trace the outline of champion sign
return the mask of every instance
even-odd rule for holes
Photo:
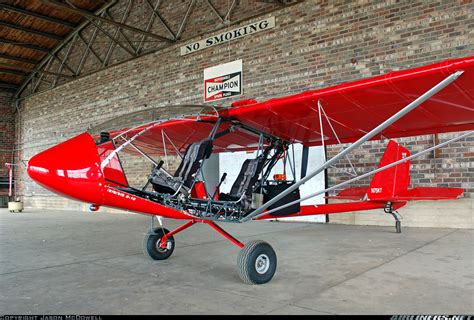
[[[180,52],[181,56],[182,56],[204,49],[240,38],[249,35],[262,31],[275,27],[275,17],[271,17],[266,19],[249,24],[232,30],[227,31],[217,35],[198,41],[185,45],[180,48]]]
[[[204,101],[207,102],[221,99],[242,94],[242,60],[237,60],[232,62],[228,63],[205,69],[204,72]]]

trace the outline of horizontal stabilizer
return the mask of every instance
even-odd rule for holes
[[[459,188],[433,187],[418,187],[411,189],[407,190],[398,194],[392,199],[388,199],[386,200],[396,201],[425,200],[454,200],[459,198],[463,193],[465,189]]]
[[[331,199],[352,200],[362,200],[366,194],[368,187],[364,186],[366,187],[353,187],[345,189],[341,191],[336,195],[334,196],[329,196],[325,198]]]

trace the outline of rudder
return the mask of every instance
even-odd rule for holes
[[[368,188],[367,195],[369,200],[386,199],[394,198],[398,195],[407,191],[410,183],[410,161],[407,161],[375,174]],[[382,167],[407,157],[411,154],[408,149],[402,146],[393,140],[390,140],[378,166],[378,168]]]

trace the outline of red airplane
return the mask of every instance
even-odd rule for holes
[[[396,210],[413,200],[458,199],[464,189],[417,187],[410,190],[409,161],[449,143],[463,139],[474,133],[474,57],[466,57],[408,70],[393,72],[375,77],[261,102],[250,99],[236,102],[227,108],[212,108],[211,112],[165,120],[158,120],[137,126],[93,135],[86,132],[38,154],[28,161],[28,174],[35,181],[44,187],[61,195],[91,204],[91,210],[97,210],[101,206],[120,208],[151,216],[152,224],[144,242],[145,253],[153,260],[169,259],[175,247],[174,235],[196,223],[205,223],[241,248],[238,258],[238,273],[245,283],[260,284],[270,281],[275,273],[277,262],[276,254],[270,245],[263,241],[252,241],[244,244],[223,230],[216,222],[244,223],[248,221],[380,209],[393,215],[396,221],[396,231],[401,232]],[[413,155],[405,148],[394,141],[390,141],[377,169],[306,196],[300,196],[299,187],[338,161],[366,141],[457,131],[465,131],[461,135]],[[202,167],[211,154],[244,150],[257,152],[255,158],[245,160],[229,193],[219,192],[219,185],[213,190],[208,190]],[[119,157],[123,152],[142,157],[154,164],[146,183],[139,187],[129,185]],[[340,144],[349,144],[341,152],[313,171],[308,173],[308,147]],[[345,189],[332,198],[350,200],[354,202],[313,205],[300,205],[303,200],[335,190],[373,174],[370,186]],[[185,224],[171,231],[155,224],[156,217],[188,220]],[[175,152],[182,160],[174,173],[163,168],[164,159]],[[292,179],[281,173],[270,177],[271,171],[279,161],[292,168]],[[297,178],[293,144],[302,143],[301,175]],[[225,172],[219,183],[226,179]]]

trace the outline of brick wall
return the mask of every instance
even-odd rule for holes
[[[8,176],[8,171],[6,167],[5,168],[5,163],[10,163],[12,160],[12,150],[15,139],[15,125],[14,114],[12,106],[12,97],[10,93],[0,92],[0,178],[4,178]],[[0,206],[6,203],[6,198],[8,194],[8,189],[0,188]]]
[[[244,96],[238,99],[249,98],[266,99],[380,74],[393,70],[398,70],[427,64],[453,57],[473,55],[474,39],[470,30],[474,29],[472,1],[387,1],[375,3],[368,1],[308,1],[272,13],[276,18],[276,28],[182,57],[179,56],[179,44],[117,65],[62,85],[50,91],[30,97],[22,101],[21,125],[21,159],[27,159],[37,152],[79,133],[94,125],[129,112],[154,107],[162,107],[163,115],[188,113],[189,109],[178,107],[165,107],[171,105],[202,103],[202,69],[237,59],[244,60]],[[467,187],[465,206],[472,206],[473,188],[472,174],[474,159],[472,152],[473,144],[471,140],[442,151],[436,158],[428,156],[412,165],[413,182],[425,185],[442,185]],[[73,205],[71,201],[54,196],[30,181],[24,173],[20,173],[26,205],[68,207]],[[357,153],[356,165],[359,170],[368,169],[376,164],[383,148],[382,144],[372,143]],[[412,152],[432,144],[431,137],[424,136],[419,138],[400,139]],[[344,162],[338,168],[329,172],[330,185],[340,180]],[[207,19],[190,20],[186,30],[201,30]],[[135,164],[129,159],[133,171],[138,175],[150,169],[146,165]],[[440,141],[451,135],[439,135]],[[114,54],[120,54],[122,49],[117,47]],[[438,169],[431,168],[431,164],[438,164]],[[335,147],[328,150],[333,156]]]

